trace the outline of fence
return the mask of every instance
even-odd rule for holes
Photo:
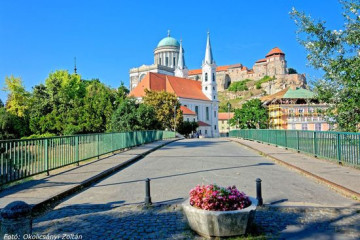
[[[243,130],[234,130],[230,131],[230,137],[235,137],[254,140],[285,147],[312,154],[316,156],[338,161],[340,163],[346,163],[351,165],[360,166],[360,133],[333,132],[317,131],[308,131],[286,130],[245,129]]]
[[[0,141],[0,186],[18,180],[31,176],[42,173],[52,170],[82,161],[119,150],[163,139],[171,138],[175,137],[174,132],[164,131],[157,131],[143,131],[115,133],[90,134],[59,137],[43,138],[24,140],[6,140]]]

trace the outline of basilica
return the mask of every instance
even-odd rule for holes
[[[208,32],[204,59],[202,63],[202,70],[201,79],[195,80],[188,78],[188,69],[185,63],[184,50],[182,46],[182,42],[179,43],[176,39],[171,37],[168,31],[168,35],[160,41],[154,51],[154,64],[150,65],[144,65],[138,68],[132,68],[130,71],[130,95],[140,100],[145,94],[145,89],[156,91],[164,91],[174,93],[178,98],[181,104],[181,109],[183,113],[184,121],[197,121],[199,125],[197,130],[200,135],[206,137],[219,137],[218,118],[218,103],[216,73],[216,64],[213,57],[210,40],[210,35]]]

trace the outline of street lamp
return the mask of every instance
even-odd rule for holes
[[[228,103],[227,105],[228,109],[228,135],[229,137],[230,129],[230,106],[231,106],[229,102]]]
[[[174,107],[174,132],[176,132],[176,104]]]

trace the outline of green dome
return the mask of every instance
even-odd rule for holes
[[[158,43],[157,47],[168,46],[172,46],[179,47],[180,45],[178,41],[176,39],[169,36],[164,38]]]

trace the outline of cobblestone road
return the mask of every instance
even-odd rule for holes
[[[141,206],[124,206],[111,209],[101,206],[75,206],[57,209],[35,219],[34,222],[34,233],[41,234],[49,234],[53,235],[60,234],[79,234],[85,239],[204,239],[191,231],[186,224],[186,220],[179,205],[162,205],[157,207],[144,208]],[[256,213],[255,222],[258,231],[257,235],[265,236],[272,239],[360,239],[360,209],[312,208],[286,207],[264,207],[258,209]]]

